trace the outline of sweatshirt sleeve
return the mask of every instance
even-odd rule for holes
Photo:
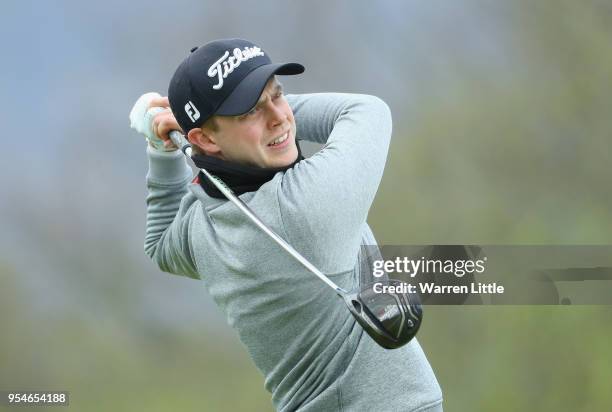
[[[278,196],[284,228],[291,243],[323,271],[330,274],[346,271],[354,267],[368,213],[378,188],[384,169],[392,131],[391,115],[388,106],[378,97],[363,95],[326,93],[294,96],[287,96],[296,120],[297,138],[326,144],[323,149],[286,172],[280,185]]]
[[[147,152],[149,160],[149,172],[147,176],[147,186],[148,190],[147,203],[146,233],[144,247],[146,253],[159,267],[163,271],[199,279],[190,250],[189,241],[189,223],[192,218],[194,209],[183,197],[187,192],[187,185],[192,177],[192,172],[180,151],[164,153],[148,147]]]

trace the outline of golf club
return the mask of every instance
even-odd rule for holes
[[[395,349],[407,344],[417,333],[422,321],[422,309],[416,294],[400,293],[375,293],[373,289],[367,287],[358,292],[348,292],[337,285],[320,271],[289,244],[261,221],[241,199],[222,181],[201,167],[202,172],[217,188],[230,201],[244,213],[265,233],[309,271],[318,277],[335,291],[344,301],[350,312],[361,326],[376,343],[387,349]],[[191,160],[192,149],[190,144],[179,131],[171,131],[169,136],[174,144],[179,149]],[[394,286],[398,286],[402,283],[397,280],[389,280],[384,283]]]

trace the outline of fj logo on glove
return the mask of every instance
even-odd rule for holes
[[[258,47],[246,47],[242,50],[235,48],[231,57],[229,51],[225,52],[220,59],[219,59],[211,65],[207,73],[210,78],[217,76],[218,80],[218,84],[212,85],[213,89],[218,90],[222,88],[224,83],[224,79],[238,67],[242,62],[258,56],[264,56],[264,52]]]
[[[194,122],[200,118],[200,113],[195,106],[190,100],[185,106],[184,108],[186,113],[192,122]]]

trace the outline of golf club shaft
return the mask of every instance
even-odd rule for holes
[[[341,288],[326,276],[281,237],[263,223],[240,198],[236,196],[233,192],[225,183],[202,168],[200,169],[204,174],[215,186],[220,191],[235,205],[252,220],[255,224],[278,244],[308,270],[314,274],[341,295],[346,295],[348,292]],[[192,149],[191,146],[181,133],[177,131],[171,131],[170,136],[173,143],[191,160]]]

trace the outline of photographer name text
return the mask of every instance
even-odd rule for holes
[[[402,283],[399,285],[388,285],[380,282],[373,285],[373,291],[376,293],[408,293],[412,294],[416,293],[441,295],[452,294],[504,294],[504,286],[493,283],[487,283],[473,282],[468,285],[437,285],[431,282],[420,282],[416,285],[407,283]]]

